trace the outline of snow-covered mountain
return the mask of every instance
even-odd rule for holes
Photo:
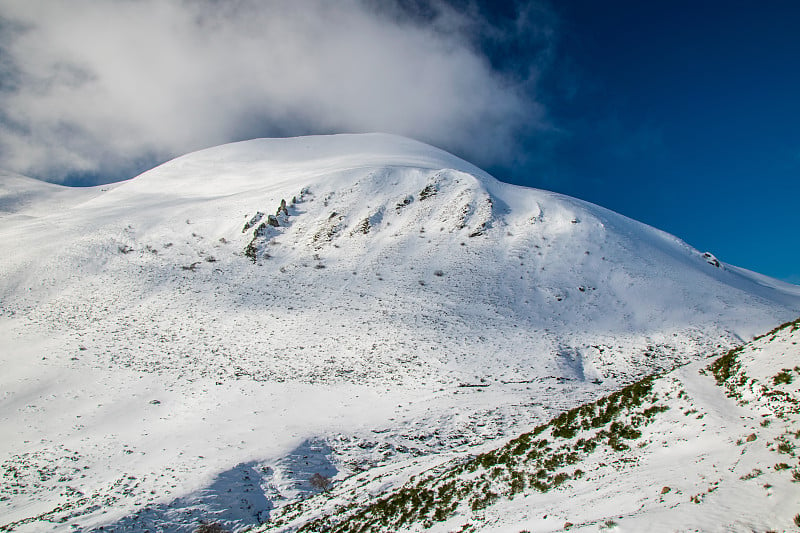
[[[3,478],[0,487],[0,527],[37,531],[50,521],[57,529],[90,528],[192,530],[202,519],[218,519],[230,526],[256,524],[290,500],[316,490],[308,483],[314,473],[338,480],[372,467],[392,470],[388,485],[402,482],[433,455],[456,454],[529,430],[553,415],[599,397],[644,376],[727,349],[800,314],[800,289],[723,263],[672,236],[592,204],[557,194],[505,184],[448,153],[408,139],[377,134],[253,140],[200,151],[174,160],[124,183],[75,190],[7,174],[0,175],[0,420]]]

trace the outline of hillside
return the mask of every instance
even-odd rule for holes
[[[289,502],[315,492],[308,480],[317,472],[337,481],[376,468],[394,472],[386,487],[403,483],[413,470],[530,430],[559,413],[600,398],[643,377],[726,350],[800,314],[800,288],[733,267],[675,237],[592,204],[553,193],[505,184],[448,153],[408,139],[376,134],[253,140],[212,148],[178,158],[124,183],[74,190],[0,173],[0,433],[2,525],[22,531],[100,527],[133,530],[159,526],[171,531],[189,531],[208,516],[238,526],[258,524]]]
[[[712,360],[702,360],[657,377],[650,376],[598,400],[570,410],[498,448],[476,455],[463,455],[418,474],[400,488],[365,499],[380,480],[366,476],[347,480],[331,491],[282,509],[262,531],[396,532],[401,531],[509,531],[786,531],[800,528],[800,334],[800,318]]]

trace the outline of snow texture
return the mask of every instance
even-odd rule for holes
[[[217,147],[180,157],[124,183],[76,190],[0,172],[0,463],[0,527],[22,531],[92,529],[129,530],[163,523],[164,531],[190,531],[204,521],[217,521],[231,530],[257,524],[291,502],[317,490],[307,482],[317,473],[338,483],[365,471],[383,472],[387,490],[431,462],[521,433],[559,413],[648,375],[727,349],[800,314],[800,289],[726,264],[665,233],[589,203],[554,193],[510,185],[441,150],[401,137],[373,134],[254,140]]]

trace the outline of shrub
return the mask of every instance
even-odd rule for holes
[[[756,468],[754,470],[740,477],[741,480],[748,480],[753,479],[759,476],[763,473],[760,469]]]
[[[736,356],[743,348],[739,347],[731,350],[707,367],[712,373],[716,380],[718,385],[722,385],[724,383],[732,376],[736,373],[740,366]]]
[[[332,483],[330,479],[326,477],[319,473],[314,473],[309,480],[309,483],[312,487],[321,491],[328,491],[331,487]]]
[[[562,484],[567,480],[569,479],[569,475],[566,473],[562,472],[555,475],[552,480],[552,486],[556,487]]]
[[[787,384],[791,384],[793,380],[790,369],[782,369],[782,371],[777,374],[772,378],[774,385]]]
[[[257,260],[257,250],[255,242],[255,237],[247,246],[244,253],[246,257],[250,258],[254,264]]]

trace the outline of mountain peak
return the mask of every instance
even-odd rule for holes
[[[255,139],[222,145],[194,152],[174,159],[130,181],[130,185],[151,185],[166,188],[166,192],[186,192],[187,187],[196,194],[228,194],[289,181],[294,177],[314,175],[319,179],[331,179],[332,175],[350,169],[393,166],[426,169],[438,169],[449,168],[469,173],[482,179],[494,179],[473,165],[438,148],[401,136],[380,133],[324,135],[287,138],[269,138]]]

